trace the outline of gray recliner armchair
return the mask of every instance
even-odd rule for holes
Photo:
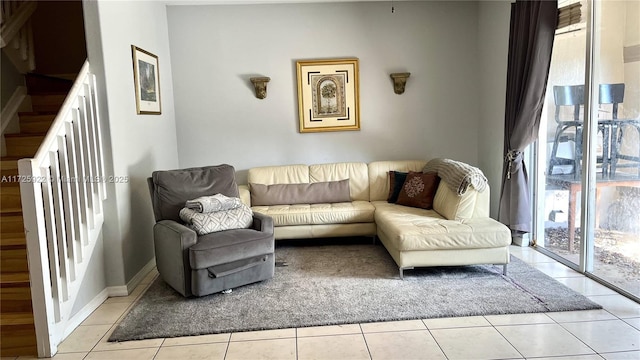
[[[273,277],[275,267],[273,221],[270,217],[254,212],[252,226],[247,229],[236,229],[217,232],[199,236],[195,231],[184,225],[178,214],[187,200],[219,193],[229,197],[239,197],[234,168],[229,165],[224,165],[163,171],[155,171],[148,180],[156,223],[154,227],[154,241],[157,269],[163,280],[185,297],[206,295],[268,279]]]

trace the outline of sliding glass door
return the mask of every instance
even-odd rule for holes
[[[608,177],[609,186],[598,186],[596,192],[595,235],[590,245],[593,249],[593,259],[588,259],[590,273],[640,298],[640,1],[630,1],[596,1],[593,6],[595,13],[593,71],[593,83],[597,85],[592,114],[597,115],[600,124],[599,131],[604,131],[609,133],[608,163],[609,172]]]
[[[536,158],[537,172],[536,183],[537,221],[535,238],[539,247],[575,269],[606,282],[633,296],[640,297],[640,27],[640,1],[559,1],[559,7],[573,9],[573,24],[557,29]]]

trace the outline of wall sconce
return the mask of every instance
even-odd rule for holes
[[[250,80],[253,84],[255,89],[255,93],[257,98],[262,99],[266,98],[267,92],[267,84],[270,80],[270,78],[268,77],[254,77],[250,78]]]
[[[402,73],[391,73],[390,76],[393,80],[394,84],[394,92],[397,94],[403,94],[405,90],[405,88],[406,82],[410,75],[409,71]]]

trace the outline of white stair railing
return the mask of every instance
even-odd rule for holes
[[[69,332],[71,312],[90,259],[100,234],[104,218],[102,204],[106,197],[106,189],[102,142],[96,91],[95,76],[89,72],[89,63],[86,61],[73,86],[35,156],[31,159],[22,159],[18,161],[21,198],[28,253],[31,288],[38,352],[39,357],[51,357],[57,352],[57,346]]]
[[[16,67],[20,73],[26,73],[35,69],[35,62],[33,36],[31,21],[31,17],[37,6],[37,1],[19,0],[2,0],[0,3],[0,48],[6,48],[5,53]]]

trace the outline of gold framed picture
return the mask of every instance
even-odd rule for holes
[[[131,45],[132,51],[136,105],[137,114],[161,114],[161,108],[159,75],[158,58],[157,56],[134,45]]]
[[[308,60],[297,61],[297,75],[299,118],[299,129],[300,133],[311,132],[341,131],[350,130],[360,130],[359,109],[359,80],[358,59],[354,58],[346,59]]]

